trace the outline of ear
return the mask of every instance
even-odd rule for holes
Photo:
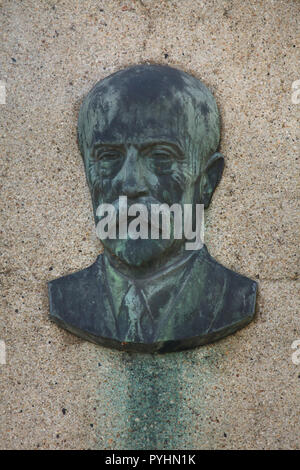
[[[224,156],[220,153],[214,153],[210,158],[204,170],[202,178],[203,178],[202,188],[201,201],[204,205],[204,208],[208,208],[214,191],[218,184],[222,176],[223,171],[224,167]]]

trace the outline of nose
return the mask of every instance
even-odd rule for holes
[[[137,149],[132,147],[128,149],[124,163],[121,171],[119,174],[119,180],[121,192],[129,198],[136,198],[147,195],[147,188],[145,182],[143,173],[143,169],[140,161]]]

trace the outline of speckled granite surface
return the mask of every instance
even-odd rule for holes
[[[291,102],[292,83],[299,78],[299,42],[297,38],[300,15],[300,4],[297,0],[225,1],[157,1],[18,1],[1,1],[0,20],[2,41],[0,79],[6,81],[6,104],[1,106],[1,258],[0,339],[6,342],[7,364],[0,366],[0,449],[142,449],[229,449],[294,449],[299,448],[299,402],[300,366],[292,363],[292,341],[300,339],[298,270],[299,234],[299,185],[299,106]],[[212,255],[224,265],[260,282],[256,320],[242,331],[217,343],[191,351],[164,356],[121,353],[105,349],[83,341],[60,329],[48,320],[47,281],[85,267],[92,263],[101,249],[93,230],[92,212],[82,164],[76,142],[76,123],[79,103],[96,81],[124,66],[148,61],[169,64],[195,74],[211,88],[220,108],[223,122],[221,150],[226,157],[226,169],[207,215],[206,243]]]

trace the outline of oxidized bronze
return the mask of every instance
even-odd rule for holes
[[[205,245],[199,250],[185,251],[185,239],[129,239],[103,240],[104,251],[90,267],[49,282],[50,317],[61,326],[79,336],[102,345],[128,351],[167,352],[190,348],[216,340],[234,332],[249,323],[254,315],[257,286],[255,282],[224,267],[210,256]],[[83,101],[79,114],[78,127],[78,139],[93,203],[95,222],[99,222],[97,207],[103,203],[112,203],[118,211],[118,196],[128,196],[128,205],[139,202],[149,206],[155,203],[203,204],[207,209],[215,189],[221,178],[225,160],[218,151],[220,136],[219,114],[215,100],[205,85],[196,78],[182,71],[170,67],[157,65],[139,65],[122,70],[98,82]]]

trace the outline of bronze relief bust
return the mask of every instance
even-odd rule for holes
[[[254,316],[257,286],[255,282],[224,267],[210,256],[205,245],[198,249],[186,250],[185,237],[177,238],[174,234],[174,218],[170,217],[170,234],[169,238],[133,237],[102,238],[104,251],[90,267],[49,282],[50,318],[67,330],[81,337],[99,344],[121,350],[151,352],[168,352],[190,348],[214,341],[234,332],[249,323]],[[85,98],[80,109],[78,123],[78,141],[91,194],[96,225],[103,219],[98,210],[101,204],[110,204],[120,214],[120,197],[125,197],[129,207],[138,204],[150,209],[151,205],[201,205],[208,207],[214,191],[221,178],[225,159],[218,151],[220,136],[220,126],[218,109],[212,94],[200,80],[180,70],[160,65],[138,65],[120,71],[98,82]],[[116,225],[120,227],[120,218],[116,218]]]

